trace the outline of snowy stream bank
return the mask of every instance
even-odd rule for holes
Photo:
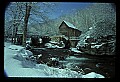
[[[47,66],[46,64],[37,64],[34,62],[24,59],[24,58],[25,55],[26,56],[27,54],[28,53],[20,52],[21,49],[23,49],[23,47],[14,45],[11,45],[11,43],[6,43],[5,41],[4,46],[5,46],[4,49],[4,70],[6,73],[8,77],[42,77],[57,78],[104,78],[104,76],[96,73],[94,72],[92,72],[88,74],[84,75],[75,71],[70,70],[69,68],[61,69]],[[21,54],[22,57],[20,58],[23,58],[21,61],[19,57],[21,56],[19,56],[18,55],[18,59],[13,58],[18,54],[16,53],[22,53],[22,56]],[[70,58],[67,59],[70,60]]]

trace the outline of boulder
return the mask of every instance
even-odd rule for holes
[[[50,59],[47,63],[48,66],[54,66],[54,67],[59,65],[59,60],[58,62],[57,58],[50,58]]]
[[[102,75],[94,72],[91,72],[87,74],[82,76],[82,78],[106,78]]]

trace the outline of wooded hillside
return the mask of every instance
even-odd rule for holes
[[[105,3],[106,4],[102,3],[98,3],[100,4],[93,4],[85,9],[81,10],[79,10],[73,11],[76,13],[68,14],[67,14],[56,19],[50,21],[46,23],[36,24],[34,24],[30,25],[28,29],[30,33],[37,33],[41,35],[57,35],[59,30],[58,28],[59,26],[62,22],[64,20],[68,21],[75,25],[78,29],[82,31],[82,33],[84,33],[89,30],[90,27],[96,26],[96,24],[98,24],[100,22],[106,22],[105,26],[107,26],[109,30],[109,27],[113,27],[112,28],[116,33],[116,13],[114,8],[111,4]],[[109,21],[109,25],[107,24]]]

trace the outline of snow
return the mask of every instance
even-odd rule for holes
[[[31,42],[31,38],[28,38],[26,42],[28,44],[32,43]]]
[[[101,43],[103,44],[91,46],[91,48],[97,48],[98,49],[99,48],[104,44],[106,43]]]
[[[18,50],[25,48],[23,47],[14,45],[10,45],[9,48],[10,49],[20,51]]]
[[[4,46],[5,46],[4,49],[4,70],[6,73],[8,77],[35,77],[35,78],[39,77],[43,78],[41,77],[47,77],[45,78],[49,77],[54,78],[52,77],[57,78],[83,78],[81,77],[86,78],[98,78],[100,77],[101,79],[102,75],[97,74],[93,72],[91,74],[83,75],[82,74],[75,71],[73,71],[67,68],[66,69],[62,69],[50,67],[45,64],[37,64],[36,62],[32,61],[26,59],[26,57],[33,55],[32,52],[28,51],[30,50],[25,50],[23,47],[15,45],[10,44],[12,43],[6,43],[5,41]],[[68,59],[72,58],[70,59],[73,59],[76,57],[71,57],[69,58]],[[42,54],[38,55],[41,56],[41,55]]]
[[[94,33],[94,31],[96,28],[92,26],[93,27],[89,27],[93,29],[90,29],[86,32],[82,34],[81,34],[79,38],[80,38],[80,40],[77,45],[76,47],[79,48],[79,46],[83,46],[84,47],[86,42],[84,41],[88,38],[90,38],[92,33]],[[92,35],[92,37],[93,37],[93,36]]]
[[[84,60],[90,60],[87,58],[82,58],[84,57],[78,58],[74,56],[70,56],[65,59],[67,60],[81,60],[79,61]]]
[[[105,78],[105,77],[101,75],[94,72],[92,72],[85,75],[82,75],[82,78]]]
[[[64,21],[69,27],[76,28],[74,25],[69,22],[68,22],[64,20]]]
[[[69,22],[68,22],[64,20],[63,20],[68,26],[69,27],[75,29],[79,30],[74,26],[74,25]]]
[[[89,30],[93,29],[93,27],[90,27]]]
[[[45,46],[48,48],[64,48],[65,46],[65,45],[62,40],[60,43],[56,42],[58,43],[54,42],[51,41],[50,43],[46,43]],[[57,46],[61,44],[63,46]]]
[[[40,37],[39,39],[39,43],[42,43],[42,39]]]
[[[78,73],[74,71],[72,71],[68,69],[62,69],[50,67],[46,66],[48,65],[42,64],[37,64],[34,62],[27,60],[24,59],[25,55],[28,54],[28,53],[25,54],[24,49],[23,49],[19,51],[9,49],[9,47],[10,47],[14,48],[14,46],[16,50],[16,48],[18,49],[21,47],[19,46],[14,45],[10,46],[12,45],[8,43],[5,43],[4,56],[4,69],[8,77],[60,77],[58,78],[62,77],[66,78],[75,77],[81,77],[81,74]],[[19,60],[15,59],[14,56],[18,55],[19,52],[19,56],[17,56],[18,58],[19,59],[20,55],[22,55],[23,60]],[[24,58],[23,56],[24,54]]]
[[[47,43],[44,45],[48,48],[62,48],[54,44],[48,43]]]
[[[45,46],[48,46],[46,47],[51,48],[52,46],[52,44],[50,43],[46,43]]]
[[[53,44],[57,44],[59,42],[52,41],[48,41]]]
[[[39,54],[38,57],[39,58],[43,55],[41,54]]]
[[[71,51],[78,53],[83,53],[81,51],[77,50],[77,48],[71,48]]]
[[[53,57],[49,59],[53,60],[52,61],[58,60],[58,59]]]
[[[68,37],[64,36],[63,36],[67,41],[68,39]]]
[[[97,43],[92,43],[94,42],[90,43],[95,45]]]
[[[86,39],[91,37],[89,36],[87,36]]]

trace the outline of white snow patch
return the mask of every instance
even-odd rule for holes
[[[103,75],[95,73],[96,72],[92,72],[85,75],[82,75],[82,78],[105,78]]]
[[[68,40],[68,37],[64,36],[65,39]]]
[[[49,59],[53,60],[51,61],[54,61],[58,59],[53,57]]]
[[[91,46],[91,48],[97,48],[98,49],[99,48],[104,44],[106,43],[101,43],[103,44]]]
[[[58,42],[53,41],[49,41],[49,42],[54,44],[58,44]]]
[[[42,54],[40,54],[36,57],[38,58],[42,57]]]
[[[90,27],[89,30],[93,29],[93,27]]]
[[[31,43],[31,38],[27,38],[26,43],[29,44]]]
[[[20,56],[25,57],[32,56],[33,54],[31,51],[27,50],[26,51],[23,47],[23,49],[19,50],[17,54],[22,55]]]
[[[78,58],[74,56],[70,56],[65,59],[67,60],[90,60],[87,58],[83,58],[85,57],[81,58],[83,57],[79,58]]]
[[[72,28],[77,29],[74,25],[69,22],[68,22],[64,20],[64,21],[68,26]]]
[[[77,50],[77,48],[71,48],[71,51],[78,53],[83,53],[81,51]]]
[[[91,37],[89,36],[87,36],[86,39]]]
[[[21,46],[11,45],[10,44],[9,49],[20,51],[18,50],[25,48]]]
[[[48,48],[64,48],[65,46],[65,45],[62,40],[60,43],[53,42],[49,43],[47,43],[44,45]],[[58,46],[60,44],[63,46]]]
[[[52,46],[52,44],[50,43],[46,43],[45,46],[48,46],[46,47],[51,48]]]
[[[42,43],[42,39],[40,37],[39,39],[39,43]]]
[[[90,44],[97,44],[95,43],[91,42],[93,43]]]

